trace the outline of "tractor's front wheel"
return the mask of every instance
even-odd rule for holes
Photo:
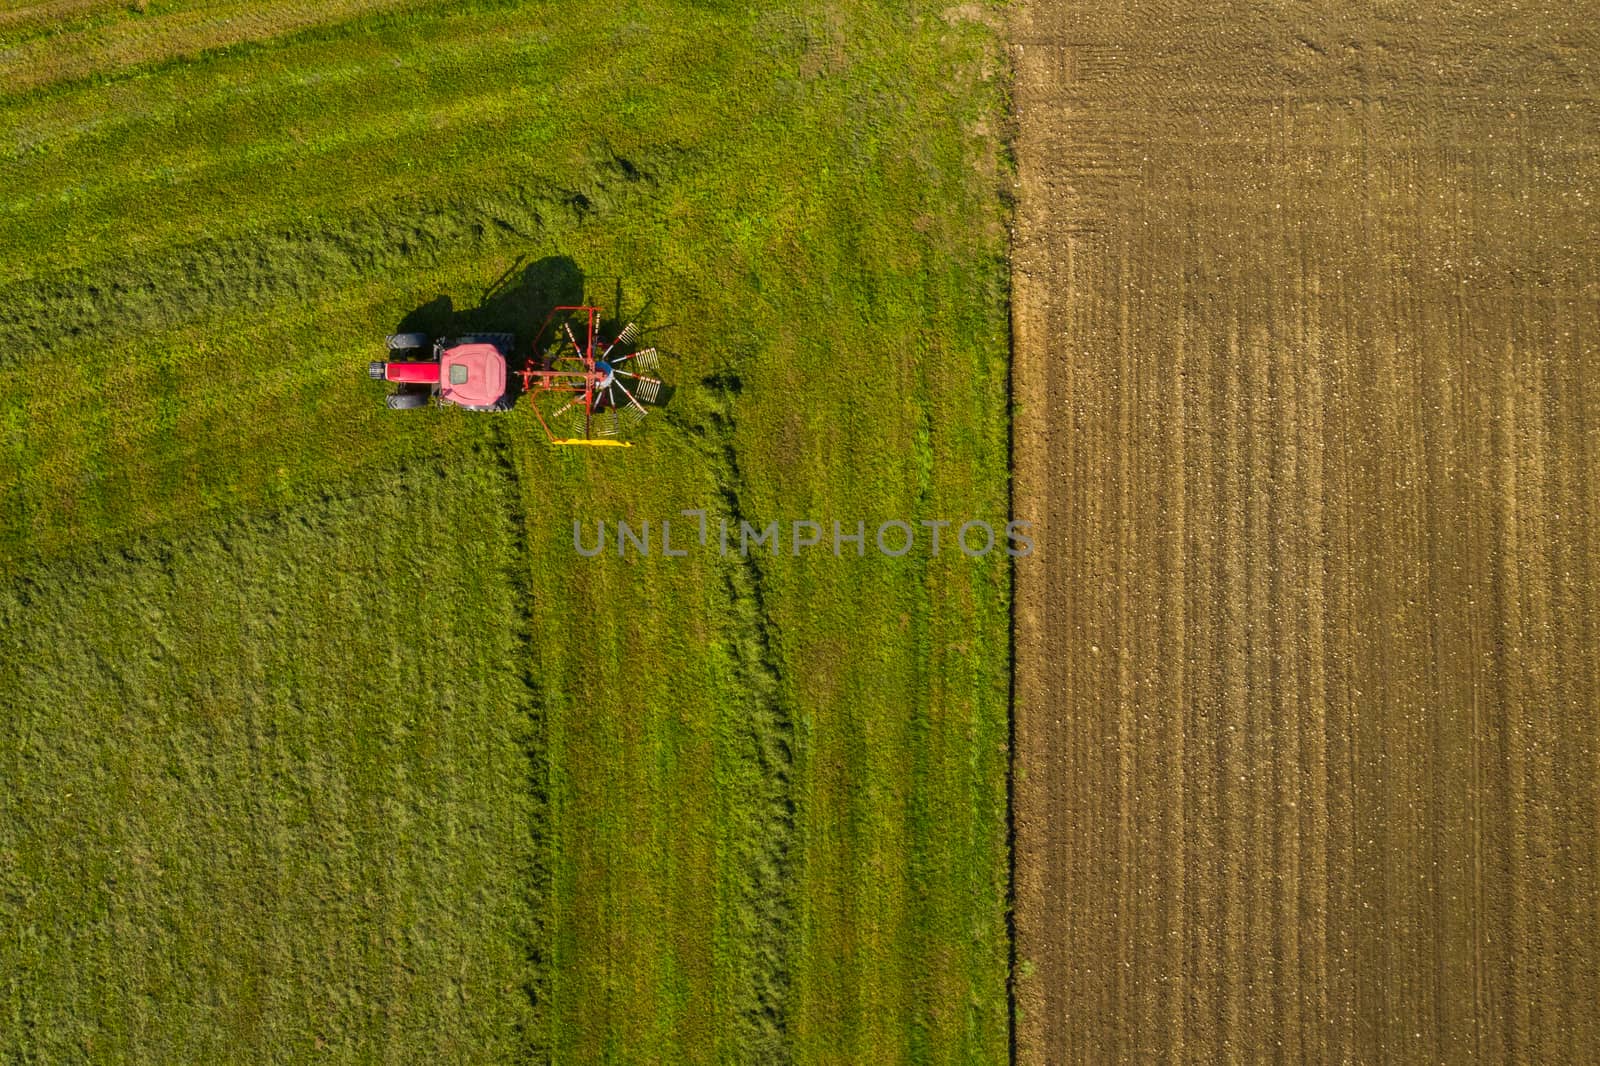
[[[429,401],[429,395],[425,393],[399,392],[387,396],[387,407],[392,410],[401,410],[421,408]]]

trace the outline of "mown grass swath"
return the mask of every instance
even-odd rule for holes
[[[167,62],[31,83],[0,106],[0,321],[26,341],[0,362],[0,558],[14,588],[71,606],[69,632],[97,633],[158,584],[197,634],[211,610],[256,614],[254,594],[170,585],[196,551],[228,573],[240,538],[296,557],[295,597],[326,572],[346,606],[315,608],[297,634],[343,636],[367,610],[385,620],[319,681],[283,690],[277,736],[309,760],[346,688],[390,692],[382,643],[398,628],[521,635],[527,678],[501,663],[471,693],[478,722],[538,723],[537,765],[499,798],[473,793],[484,819],[538,816],[538,831],[438,844],[404,879],[436,882],[452,862],[549,872],[549,891],[486,878],[454,940],[513,987],[543,989],[536,1011],[501,998],[481,1019],[460,1020],[444,1000],[371,989],[397,1032],[428,1029],[485,1061],[516,1045],[561,1060],[993,1060],[1005,1054],[1004,795],[1006,600],[1003,557],[883,557],[577,558],[570,523],[675,518],[684,507],[763,524],[774,519],[1005,518],[1005,348],[998,46],[982,24],[918,5],[581,4],[401,7]],[[532,420],[442,412],[392,417],[361,371],[381,335],[443,294],[468,314],[500,275],[559,257],[577,264],[592,295],[641,318],[679,391],[630,453],[595,455],[547,450]],[[162,802],[173,826],[202,821],[210,803],[246,804],[268,821],[290,818],[321,786],[278,794],[228,711],[214,725],[214,758],[239,770]],[[104,811],[145,809],[147,794],[118,791],[86,769],[104,742],[46,686],[25,690],[32,740]],[[417,464],[439,464],[482,514],[381,504],[352,534],[307,541],[334,499],[416,497]],[[285,1024],[312,1025],[342,981],[337,964],[325,978],[292,968],[260,981]],[[418,817],[484,771],[485,753],[461,743],[430,748],[433,773],[408,802]],[[413,575],[420,602],[383,583],[407,536],[437,546],[449,595]],[[167,715],[190,713],[205,656],[141,679],[143,698]],[[153,935],[144,943],[176,996],[217,980],[179,941]],[[417,706],[401,694],[353,718],[340,752],[397,728]],[[48,966],[10,1001],[44,1019],[80,993]],[[30,837],[25,886],[54,885],[79,861]],[[225,645],[226,655],[283,663],[282,634],[254,626]],[[114,692],[118,656],[145,656],[155,637],[138,629],[83,681]],[[138,1047],[183,1047],[182,1016],[151,1016]],[[41,613],[17,603],[6,620],[14,646],[39,647]],[[72,599],[66,559],[90,558],[106,593]],[[385,870],[375,835],[342,837],[352,869]],[[307,934],[332,946],[364,920],[352,909]],[[215,827],[207,848],[253,831],[241,821]],[[420,904],[395,919],[407,931],[431,922]],[[125,572],[109,563],[133,542],[145,553]],[[228,1025],[261,1048],[273,1037],[239,1020]],[[398,965],[403,943],[361,949]],[[152,854],[193,855],[155,833]],[[465,576],[483,567],[501,578],[481,589]],[[80,918],[39,931],[46,945]]]
[[[508,1059],[540,1044],[538,930],[543,904],[540,730],[523,672],[525,646],[506,482],[496,464],[466,456],[445,471],[415,470],[272,517],[240,521],[164,543],[145,541],[40,567],[0,596],[0,777],[6,782],[0,822],[0,978],[6,1052],[43,1061],[306,1061],[319,1049],[347,1059],[480,1052],[485,1060]]]

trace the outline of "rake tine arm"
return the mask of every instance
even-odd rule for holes
[[[640,411],[643,415],[647,415],[648,411],[621,382],[614,381],[615,385],[622,390],[629,400],[631,405]]]
[[[563,325],[568,338],[574,349],[578,354],[578,359],[587,367],[589,364],[589,355],[578,343],[570,327],[570,323],[564,323]]]

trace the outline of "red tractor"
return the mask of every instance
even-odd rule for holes
[[[515,344],[514,335],[506,333],[476,334],[432,341],[423,333],[390,334],[386,344],[394,359],[369,363],[370,377],[395,383],[399,387],[387,397],[387,407],[397,410],[419,408],[433,399],[473,411],[490,412],[510,410],[516,402],[508,387],[507,361]]]

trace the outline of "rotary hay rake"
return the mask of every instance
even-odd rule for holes
[[[636,325],[630,322],[609,342],[599,334],[601,309],[591,306],[562,306],[551,311],[534,342],[534,360],[520,373],[533,410],[553,445],[631,446],[620,438],[625,428],[642,422],[662,396],[663,382],[651,375],[657,371],[660,353],[654,348],[634,349],[640,334]],[[570,427],[571,436],[558,437],[551,427],[552,422]],[[554,407],[547,419],[540,406]]]

